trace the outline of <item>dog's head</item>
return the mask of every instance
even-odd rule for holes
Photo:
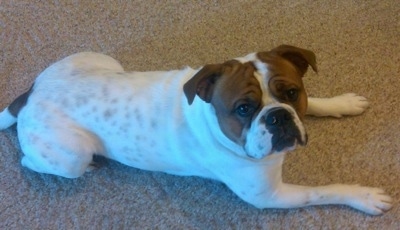
[[[307,141],[307,136],[301,121],[304,117],[307,109],[307,96],[303,85],[302,78],[310,65],[314,71],[317,71],[315,55],[310,51],[291,46],[283,45],[270,51],[256,53],[220,64],[206,65],[193,76],[184,86],[184,91],[190,105],[193,101],[196,95],[204,101],[213,105],[220,128],[230,140],[243,147],[247,156],[253,158],[260,159],[272,153],[284,152],[295,148],[297,144],[305,145]]]

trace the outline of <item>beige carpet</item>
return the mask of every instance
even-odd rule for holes
[[[317,54],[319,74],[308,73],[305,83],[311,96],[332,96],[348,92],[355,92],[367,97],[372,105],[362,116],[339,119],[310,117],[306,122],[310,139],[309,145],[290,154],[284,163],[284,181],[306,185],[320,185],[332,183],[356,183],[384,188],[395,200],[394,208],[383,216],[373,217],[344,206],[325,206],[283,210],[258,210],[240,200],[221,183],[196,177],[180,177],[129,168],[118,163],[106,161],[104,167],[75,180],[39,174],[20,167],[21,154],[15,126],[0,133],[0,229],[389,229],[400,229],[400,42],[400,5],[397,0],[349,1],[315,1],[309,0],[287,1],[162,1],[154,0],[132,1],[63,1],[0,0],[0,108],[4,107],[31,85],[39,72],[56,60],[79,51],[94,51],[106,53],[118,59],[127,70],[161,70],[181,68],[187,65],[195,67],[208,63],[220,62],[255,51],[267,50],[283,43],[290,44],[313,50]]]

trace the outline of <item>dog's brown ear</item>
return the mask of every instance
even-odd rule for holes
[[[310,65],[315,72],[317,72],[316,56],[315,55],[312,51],[292,46],[288,45],[281,45],[271,50],[270,52],[275,53],[280,56],[288,60],[296,66],[300,70],[303,75],[305,74],[307,70],[309,65]]]
[[[222,73],[223,65],[219,64],[210,64],[206,65],[192,77],[189,81],[185,83],[183,89],[188,101],[189,105],[193,103],[195,96],[197,95],[203,100],[208,103],[211,101],[212,96],[214,87],[215,87],[215,83]]]

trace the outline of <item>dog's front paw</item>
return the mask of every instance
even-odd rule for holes
[[[388,195],[380,188],[363,187],[356,185],[352,189],[352,195],[348,202],[348,205],[352,206],[352,207],[372,215],[380,215],[392,208],[392,198]]]
[[[362,113],[368,108],[369,104],[369,103],[365,97],[357,95],[354,93],[349,93],[337,96],[336,96],[332,98],[331,99],[335,108],[333,113],[331,114],[335,117],[341,117],[344,115],[358,115]]]

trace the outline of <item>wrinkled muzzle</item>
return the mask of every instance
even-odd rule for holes
[[[307,135],[304,126],[294,110],[289,105],[281,105],[268,108],[264,108],[253,122],[253,124],[248,133],[245,145],[245,150],[248,157],[259,159],[271,154],[290,151],[295,149],[298,144],[304,146],[307,142]]]

